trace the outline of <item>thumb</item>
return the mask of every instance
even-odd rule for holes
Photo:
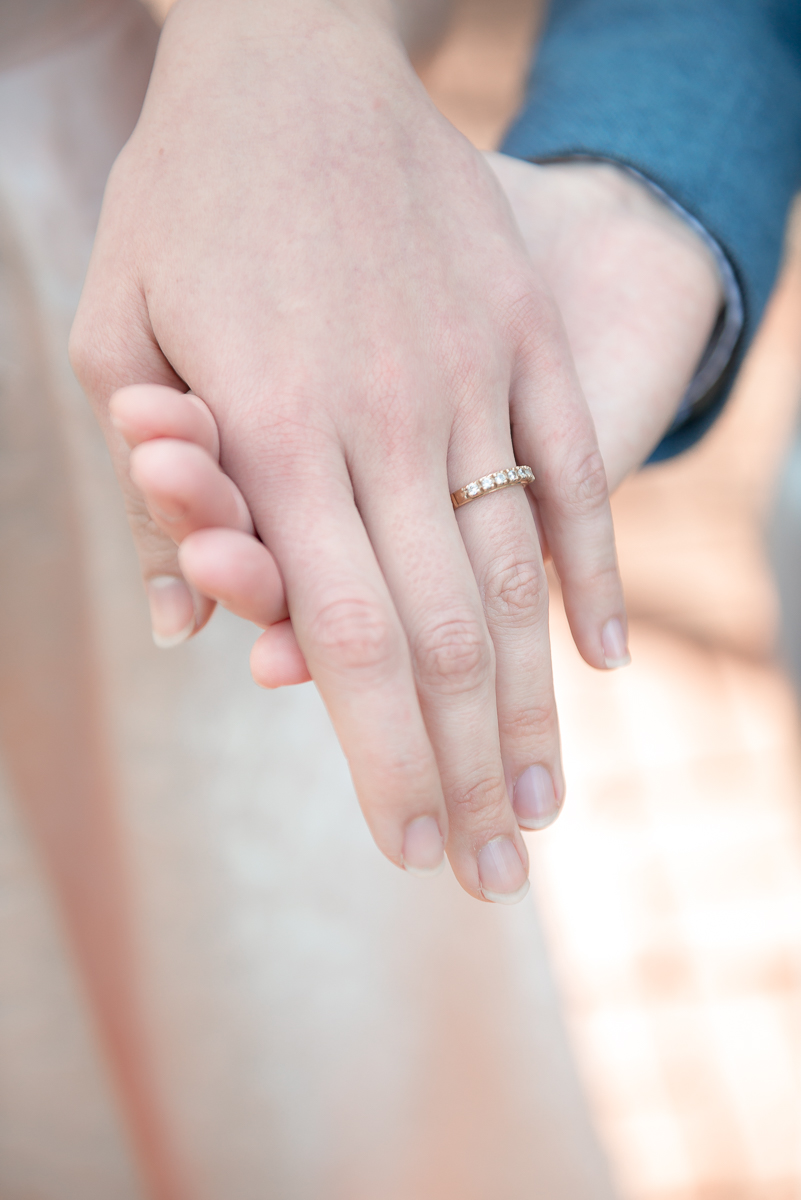
[[[153,639],[158,647],[167,648],[183,643],[207,623],[216,605],[189,585],[180,570],[177,546],[154,522],[129,472],[130,450],[120,429],[114,424],[109,411],[110,398],[118,388],[138,383],[158,384],[184,392],[188,389],[163,355],[152,332],[143,296],[139,295],[112,305],[94,288],[91,269],[70,336],[70,360],[78,380],[91,403],[106,440],[123,496],[150,608]]]

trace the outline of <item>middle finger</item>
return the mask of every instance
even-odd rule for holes
[[[491,901],[509,903],[521,898],[528,889],[527,855],[509,799],[501,753],[495,697],[495,657],[473,572],[453,515],[444,464],[433,452],[418,458],[416,470],[395,472],[385,462],[374,475],[369,471],[353,478],[357,503],[408,638],[421,707],[437,761],[449,816],[448,854],[455,873],[466,890]]]

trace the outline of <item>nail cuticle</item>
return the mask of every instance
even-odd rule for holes
[[[189,639],[197,627],[197,614],[194,596],[183,580],[177,576],[157,576],[148,581],[147,588],[150,605],[152,635],[155,645],[161,649],[169,649],[181,644]]]
[[[152,502],[148,500],[148,509],[152,515],[167,523],[175,523],[186,518],[186,511],[185,507],[174,513],[167,513]]]
[[[508,905],[513,905],[518,903],[523,899],[530,889],[530,882],[527,878],[522,886],[515,891],[510,893],[497,893],[483,887],[480,889],[482,895],[487,902]]]
[[[193,619],[184,628],[173,635],[166,636],[158,634],[155,630],[152,630],[152,637],[155,645],[161,649],[169,649],[181,644],[189,639],[195,628],[195,620]]]
[[[518,825],[523,829],[529,831],[540,831],[546,829],[554,823],[560,814],[562,808],[557,808],[551,813],[540,818],[525,818],[517,816]]]
[[[604,659],[605,667],[610,670],[618,669],[627,666],[631,663],[631,654],[626,654],[625,656],[616,659],[606,658]]]
[[[405,861],[402,856],[401,861],[404,871],[413,876],[421,878],[432,878],[440,875],[444,871],[445,865],[445,861],[444,857],[435,867],[429,868],[423,868],[415,867]]]
[[[616,616],[606,622],[601,633],[601,643],[605,667],[609,669],[617,669],[630,664],[631,658],[628,648],[626,635],[622,621]]]

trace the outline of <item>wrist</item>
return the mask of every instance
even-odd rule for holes
[[[248,31],[254,36],[268,30],[276,35],[294,32],[324,31],[345,24],[357,30],[392,36],[398,32],[398,12],[391,0],[293,0],[289,4],[284,0],[146,0],[149,7],[163,18],[170,16],[170,25],[177,19],[197,20],[213,30],[238,29]]]
[[[606,170],[605,182],[617,193],[618,204],[623,192],[624,206],[631,210],[636,208],[659,228],[666,252],[684,255],[683,273],[690,293],[707,320],[700,323],[702,329],[707,325],[711,304],[716,301],[714,324],[696,368],[675,414],[669,432],[673,432],[703,417],[727,392],[738,361],[745,320],[742,290],[730,260],[719,243],[698,220],[655,183],[630,166],[607,163],[586,163],[588,168],[597,171]],[[660,286],[658,275],[654,286]]]
[[[726,299],[718,261],[710,246],[711,239],[705,239],[686,213],[682,216],[678,206],[670,205],[668,198],[646,180],[628,169],[608,162],[575,161],[545,163],[549,176],[561,174],[564,188],[585,211],[588,224],[598,228],[614,223],[629,228],[636,226],[649,229],[652,236],[663,244],[666,255],[672,252],[680,254],[688,285],[692,288],[700,303],[714,315]]]
[[[495,154],[489,158],[503,184],[531,256],[555,298],[567,331],[577,370],[594,418],[608,476],[613,486],[648,455],[674,421],[702,362],[722,306],[723,288],[713,253],[692,225],[639,181],[615,166],[586,161],[537,165]]]
[[[209,87],[227,101],[271,93],[286,98],[287,88],[295,95],[292,104],[314,103],[322,112],[332,102],[369,84],[379,99],[390,92],[394,83],[412,84],[424,95],[396,27],[389,0],[294,0],[290,5],[284,0],[175,0],[164,25],[154,75],[164,84],[162,62],[168,61],[169,91],[181,90],[182,79],[196,86],[199,74],[205,73]]]
[[[413,58],[417,55],[429,53],[439,44],[446,30],[453,6],[453,0],[343,0],[339,3],[331,2],[352,20],[364,20],[366,15],[380,25],[395,32],[408,52]],[[159,24],[163,24],[168,14],[179,0],[142,0],[145,5]],[[220,1],[220,7],[223,17],[228,6]],[[57,4],[61,0],[39,0],[44,3]]]

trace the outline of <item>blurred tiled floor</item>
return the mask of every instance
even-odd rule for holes
[[[529,838],[535,882],[581,1070],[623,1193],[632,1200],[790,1200],[801,1195],[801,772],[796,697],[772,660],[779,610],[761,536],[801,390],[801,255],[793,258],[728,412],[699,449],[676,462],[643,472],[622,487],[615,502],[618,543],[632,620],[633,667],[610,678],[590,671],[573,649],[557,599],[553,608],[554,659],[570,793],[567,809],[553,830]],[[518,95],[528,33],[536,22],[527,0],[499,0],[492,24],[469,2],[441,54],[424,70],[425,81],[445,113],[480,146],[492,146]]]
[[[530,842],[534,875],[576,1045],[597,1118],[626,1195],[646,1198],[785,1198],[801,1194],[799,1056],[801,1049],[801,833],[798,816],[799,776],[793,699],[778,673],[642,622],[633,627],[633,668],[610,681],[590,674],[572,649],[560,618],[555,621],[555,659],[571,793],[569,806],[556,829]]]

